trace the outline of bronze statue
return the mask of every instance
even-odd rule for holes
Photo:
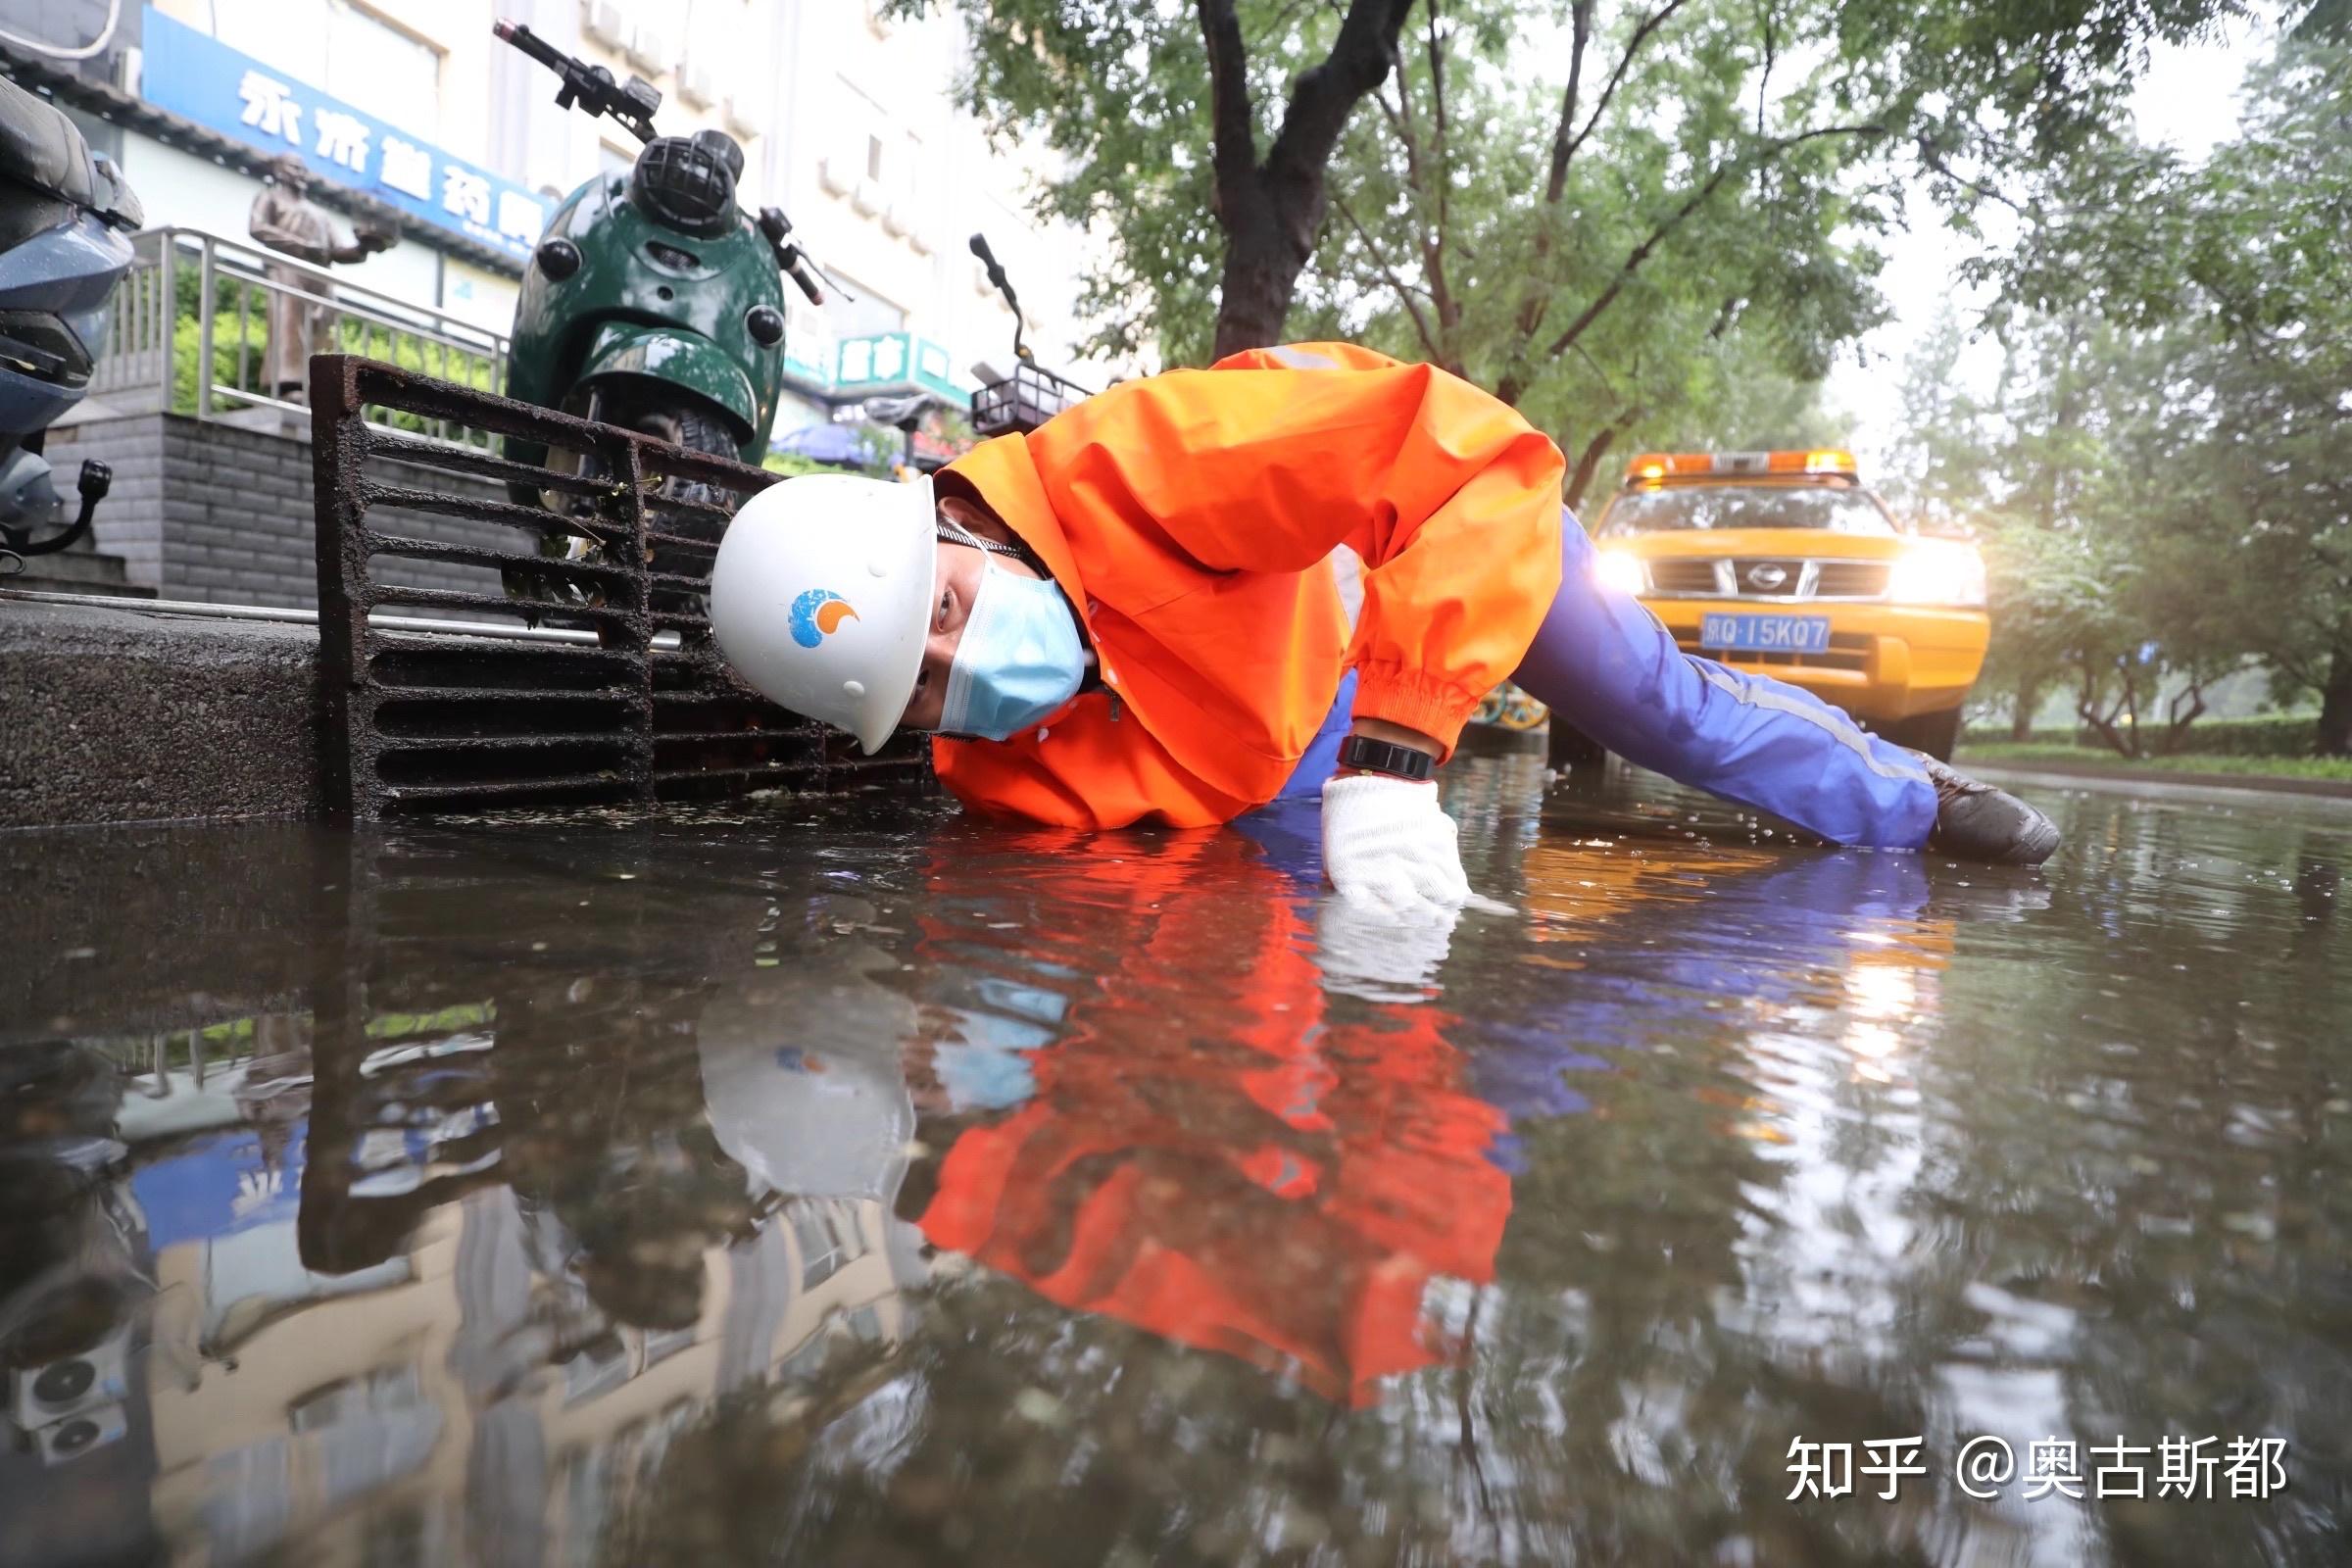
[[[285,156],[272,161],[270,180],[257,197],[249,217],[249,234],[262,245],[318,268],[357,263],[395,244],[393,234],[369,225],[355,225],[354,239],[338,243],[326,213],[306,199],[311,175],[299,157]],[[298,269],[271,265],[265,274],[273,285],[268,304],[268,341],[264,368],[264,388],[270,396],[296,403],[306,402],[307,363],[316,345],[329,345],[333,313],[324,303],[309,303],[305,295],[322,302],[332,298],[331,286],[322,278]]]

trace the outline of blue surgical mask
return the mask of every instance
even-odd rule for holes
[[[1021,576],[987,561],[949,673],[939,729],[944,733],[1004,741],[1051,716],[1078,693],[1086,671],[1086,652],[1074,615],[1053,579]],[[949,536],[979,545],[960,529]]]

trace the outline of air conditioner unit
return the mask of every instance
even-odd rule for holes
[[[589,37],[615,50],[624,49],[630,40],[631,28],[627,16],[618,0],[582,0],[582,27]]]
[[[126,1362],[130,1329],[124,1325],[85,1352],[10,1373],[9,1416],[20,1429],[30,1432],[121,1402],[127,1396]]]
[[[873,216],[884,210],[885,199],[878,185],[870,179],[858,179],[851,194],[852,205],[862,215]]]
[[[848,195],[857,183],[857,178],[841,160],[827,156],[819,161],[817,172],[820,183],[827,192],[836,195]]]
[[[121,1406],[108,1406],[61,1421],[41,1430],[35,1437],[44,1465],[52,1467],[70,1462],[87,1451],[119,1442],[126,1435],[128,1423]]]
[[[631,33],[626,51],[630,60],[646,72],[659,74],[669,71],[675,63],[675,55],[666,36],[655,25],[640,24]]]
[[[729,127],[740,138],[749,140],[765,132],[765,119],[758,102],[741,95],[729,95],[724,102],[722,114]]]
[[[905,201],[894,201],[884,208],[881,214],[882,226],[891,235],[903,237],[909,232],[910,220]]]
[[[707,64],[690,58],[678,68],[678,86],[681,96],[692,106],[708,108],[716,101],[714,74]]]

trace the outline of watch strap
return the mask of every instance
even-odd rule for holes
[[[1370,737],[1350,735],[1343,742],[1338,759],[1341,767],[1388,775],[1413,782],[1429,781],[1434,775],[1436,760],[1426,752]]]

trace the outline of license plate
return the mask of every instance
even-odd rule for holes
[[[1701,649],[1739,652],[1822,653],[1829,647],[1831,621],[1827,615],[1771,615],[1709,613],[1702,615],[1699,642]]]

